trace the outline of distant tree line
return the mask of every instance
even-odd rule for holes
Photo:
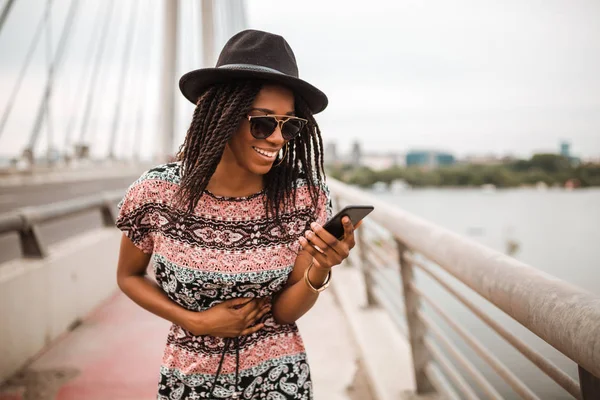
[[[556,154],[535,154],[529,159],[515,160],[496,165],[458,164],[430,169],[419,167],[393,167],[388,169],[376,171],[364,166],[343,165],[331,166],[327,168],[328,175],[347,183],[365,187],[369,187],[378,182],[389,184],[397,180],[402,180],[414,187],[425,187],[429,186],[448,187],[480,186],[486,184],[491,184],[501,188],[537,185],[540,181],[550,186],[558,185],[563,186],[568,182],[576,187],[600,186],[600,163],[585,163],[573,164],[570,159]]]

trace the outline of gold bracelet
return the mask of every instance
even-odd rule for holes
[[[304,280],[309,289],[313,292],[318,294],[319,293],[326,289],[329,285],[331,278],[331,268],[328,272],[328,274],[325,281],[319,288],[315,288],[310,281],[308,277],[309,272],[312,267],[313,267],[314,263],[314,259],[313,259],[305,271],[304,276]]]

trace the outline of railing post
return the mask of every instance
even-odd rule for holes
[[[112,204],[107,198],[100,207],[101,215],[102,217],[103,225],[107,227],[111,227],[115,225],[116,219],[112,209],[113,205]]]
[[[431,357],[424,343],[424,339],[426,331],[425,326],[419,317],[417,312],[420,306],[420,300],[417,294],[410,288],[414,278],[413,266],[408,261],[405,256],[408,249],[401,241],[395,240],[397,245],[404,298],[405,309],[409,338],[411,349],[416,387],[417,394],[423,394],[433,392],[434,388],[427,376],[425,370],[431,359]]]
[[[578,366],[580,386],[581,393],[583,400],[591,400],[600,398],[600,379],[589,372],[581,366]]]
[[[41,240],[38,227],[33,223],[28,215],[25,213],[20,215],[23,221],[23,228],[19,231],[19,235],[24,257],[37,258],[44,258],[48,255],[46,249]]]
[[[364,230],[364,220],[361,227],[355,231],[355,236],[357,241],[358,247],[358,253],[360,261],[360,266],[363,277],[365,284],[367,304],[367,307],[377,306],[377,301],[373,293],[373,288],[374,282],[371,273],[373,273],[371,266],[372,265],[367,259],[367,253],[365,237]]]

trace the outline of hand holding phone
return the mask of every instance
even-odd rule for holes
[[[365,217],[374,210],[374,207],[370,205],[350,205],[345,207],[341,210],[322,226],[322,227],[338,239],[341,239],[344,235],[344,228],[342,222],[343,216],[348,216],[353,226],[355,226]]]

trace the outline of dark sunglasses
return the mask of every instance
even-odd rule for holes
[[[250,124],[250,131],[253,137],[257,139],[265,139],[273,134],[279,124],[282,136],[286,140],[291,140],[298,135],[306,124],[307,120],[302,118],[286,115],[276,115],[270,114],[268,115],[252,116],[248,115],[247,118]]]

